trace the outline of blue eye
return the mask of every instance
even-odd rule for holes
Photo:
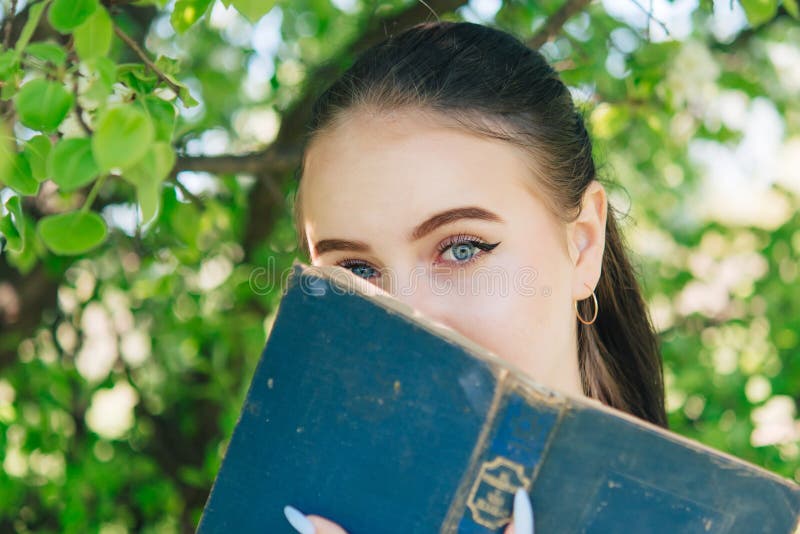
[[[461,266],[466,265],[474,261],[480,256],[493,250],[501,242],[493,243],[487,243],[480,239],[468,236],[462,234],[449,238],[437,247],[439,254],[443,256],[446,262],[455,263]],[[380,276],[379,270],[362,261],[353,259],[346,259],[336,264],[339,266],[349,270],[354,274],[365,279],[372,279]]]
[[[449,247],[445,250],[450,250],[452,257],[458,262],[467,261],[472,258],[478,249],[474,243],[469,241],[466,241],[454,244]]]
[[[349,262],[345,261],[338,264],[345,268],[350,270],[354,274],[363,278],[368,279],[373,277],[377,275],[377,270],[374,268],[364,263],[358,262]]]
[[[447,240],[439,246],[439,251],[446,261],[450,261],[463,265],[470,263],[483,253],[493,250],[499,243],[490,244],[476,238],[472,238],[462,235],[451,238]]]

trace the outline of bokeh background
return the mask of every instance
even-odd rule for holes
[[[0,532],[193,532],[222,457],[280,297],[281,276],[298,254],[291,218],[291,202],[305,122],[312,99],[368,45],[411,24],[436,18],[482,22],[513,32],[547,56],[573,91],[594,136],[596,157],[614,206],[625,214],[622,224],[662,342],[670,424],[674,431],[800,482],[800,295],[800,25],[797,0],[426,0],[215,0],[68,0],[2,0],[0,142],[0,401]]]

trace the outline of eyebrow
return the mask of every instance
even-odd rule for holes
[[[409,236],[409,242],[418,240],[444,225],[463,219],[473,219],[494,222],[505,222],[500,216],[488,210],[475,206],[469,206],[449,209],[433,215],[415,227]],[[324,239],[319,241],[313,246],[317,255],[332,251],[343,250],[358,252],[367,252],[371,250],[370,246],[364,242],[340,239]]]

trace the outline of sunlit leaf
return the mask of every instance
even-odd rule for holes
[[[90,17],[74,31],[75,48],[79,57],[83,60],[99,57],[107,55],[111,47],[113,32],[112,21],[104,6],[99,6]]]
[[[68,192],[79,188],[94,180],[100,172],[92,152],[92,141],[88,138],[70,138],[60,140],[53,149],[49,163],[50,176],[62,191]]]
[[[142,214],[142,224],[146,225],[155,218],[159,210],[161,195],[161,184],[168,176],[175,164],[175,152],[168,143],[156,142],[139,162],[134,167],[124,170],[123,177],[135,185],[137,189],[137,197]]]
[[[786,10],[790,15],[796,19],[800,19],[800,8],[797,0],[783,0],[783,5]]]
[[[212,0],[177,0],[174,7],[170,20],[173,26],[178,33],[183,33],[205,14],[205,13],[212,4]]]
[[[24,148],[24,152],[30,166],[33,178],[40,182],[48,178],[48,168],[47,170],[48,159],[52,146],[49,138],[45,135],[40,134],[33,137],[26,142]]]
[[[742,7],[743,7],[748,20],[753,27],[758,26],[774,18],[777,12],[778,6],[778,0],[741,0]]]
[[[275,0],[232,0],[231,4],[245,17],[252,22],[256,22],[273,8],[276,2]]]
[[[4,174],[0,175],[0,183],[4,183],[22,195],[29,196],[36,195],[39,189],[39,183],[33,176],[31,168],[27,158],[24,153],[16,153],[11,158],[5,169]]]
[[[55,65],[59,66],[65,63],[67,59],[67,53],[58,43],[43,41],[29,44],[25,49],[25,53],[41,60],[49,62]]]
[[[51,25],[57,30],[62,33],[68,33],[82,24],[92,15],[99,5],[97,0],[53,0],[53,1],[48,13],[48,19]]]
[[[60,83],[43,79],[34,79],[27,82],[14,97],[15,105],[22,123],[32,129],[47,132],[55,130],[68,114],[74,103],[74,96]]]
[[[0,219],[0,231],[7,240],[6,248],[15,252],[19,252],[23,250],[26,244],[26,239],[25,222],[19,197],[13,196],[6,201],[5,206],[9,212]]]
[[[92,140],[93,156],[102,172],[117,168],[123,168],[133,166],[147,152],[155,137],[153,125],[147,115],[140,109],[131,105],[113,107],[106,111],[99,120]]]
[[[79,211],[47,216],[41,219],[37,226],[37,232],[47,247],[53,252],[60,255],[75,255],[87,252],[102,244],[106,238],[107,228],[103,219],[95,213]]]

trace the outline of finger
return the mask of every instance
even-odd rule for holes
[[[515,493],[513,509],[513,518],[515,534],[534,534],[533,512],[532,507],[528,493],[524,488],[519,488]]]
[[[308,518],[314,526],[315,529],[314,534],[348,534],[345,530],[337,524],[320,516],[314,515],[307,515]]]
[[[513,520],[505,529],[503,532],[503,534],[514,534],[514,527]]]

